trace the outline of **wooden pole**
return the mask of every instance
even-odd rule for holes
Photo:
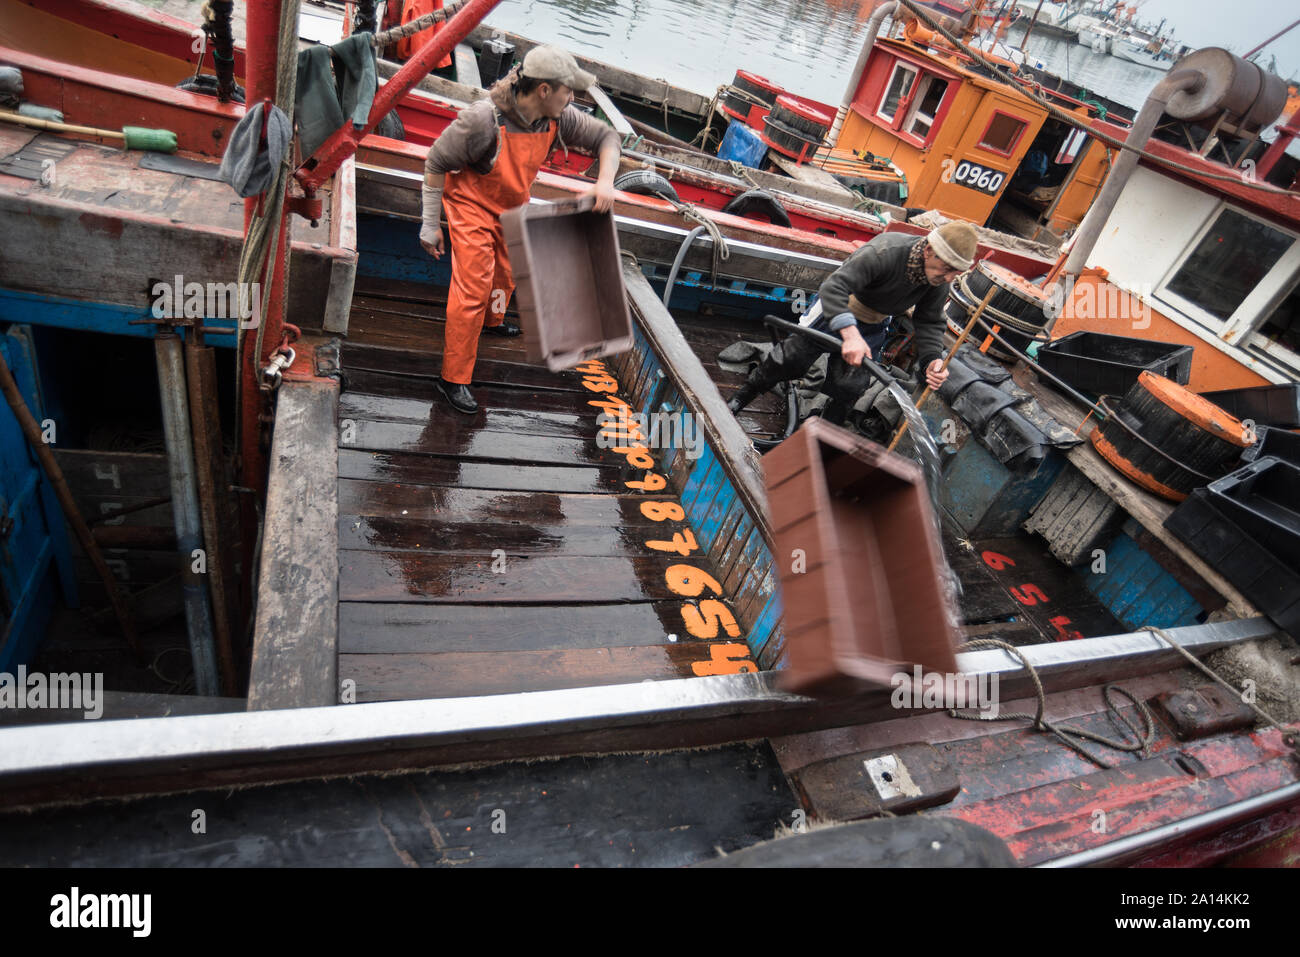
[[[85,553],[94,566],[105,587],[124,636],[138,659],[143,654],[127,603],[116,579],[107,565],[99,548],[77,507],[65,478],[48,444],[42,440],[40,427],[31,413],[4,358],[0,352],[0,386],[27,440],[35,453],[55,492],[67,520]]]
[[[956,352],[968,337],[974,326],[997,291],[997,286],[992,286],[972,316],[943,361],[942,370],[946,370]],[[886,450],[893,452],[908,428],[909,422],[905,419]],[[918,411],[933,390],[927,385],[916,402]]]

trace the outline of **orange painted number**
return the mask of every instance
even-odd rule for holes
[[[625,486],[629,488],[649,492],[654,492],[662,490],[666,487],[666,479],[661,475],[651,472],[646,472],[644,480],[630,480],[625,482]]]
[[[716,638],[720,627],[724,629],[728,637],[740,638],[741,630],[733,615],[722,602],[716,599],[707,599],[700,602],[698,608],[690,603],[683,603],[682,613],[687,632],[696,638],[709,639]]]
[[[674,534],[672,541],[654,540],[644,542],[648,548],[659,551],[672,552],[685,556],[698,549],[699,545],[690,529]]]
[[[636,468],[647,469],[653,468],[657,464],[647,448],[643,446],[621,446],[611,449],[617,454],[624,454],[629,464]]]
[[[679,521],[685,517],[684,509],[678,504],[671,502],[643,502],[640,506],[641,513],[649,519],[656,522],[669,520]]]
[[[748,658],[749,650],[745,643],[724,643],[710,645],[710,660],[693,662],[691,667],[694,675],[702,676],[756,672],[758,667]]]
[[[589,400],[588,405],[601,409],[611,414],[615,414],[626,418],[631,412],[630,406],[622,399],[616,396],[607,397],[609,398]]]
[[[589,360],[574,367],[577,371],[588,374],[603,374],[607,371],[605,365],[601,362],[597,360]]]
[[[582,381],[583,386],[591,391],[599,393],[612,393],[616,392],[618,388],[618,384],[616,380],[607,375],[593,376],[585,377]]]
[[[675,564],[668,567],[665,573],[667,587],[675,594],[691,598],[698,597],[707,586],[717,597],[722,593],[722,585],[711,576],[696,567],[683,564]]]

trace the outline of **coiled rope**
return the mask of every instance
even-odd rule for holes
[[[1017,647],[997,639],[983,638],[964,642],[959,648],[974,650],[993,648],[1001,649],[1019,660],[1033,682],[1037,699],[1036,713],[1014,712],[1001,712],[991,715],[951,709],[949,713],[951,717],[978,721],[1031,720],[1035,730],[1051,733],[1063,743],[1086,759],[1104,769],[1110,770],[1113,766],[1087,750],[1081,742],[1087,740],[1117,751],[1135,753],[1143,757],[1154,736],[1154,720],[1147,706],[1124,689],[1112,683],[1103,687],[1103,696],[1111,722],[1127,737],[1131,734],[1137,741],[1113,739],[1087,730],[1058,724],[1045,718],[1045,691],[1035,668]],[[1112,697],[1112,693],[1124,696],[1134,705],[1143,719],[1144,731],[1140,729],[1121,712]]]

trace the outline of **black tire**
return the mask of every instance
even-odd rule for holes
[[[758,216],[766,217],[772,224],[787,228],[791,227],[791,221],[787,213],[773,194],[761,189],[752,189],[735,197],[723,207],[723,212],[751,218]]]
[[[615,189],[626,192],[643,195],[657,195],[675,202],[679,202],[679,196],[669,181],[659,174],[649,170],[635,170],[624,174],[614,180],[613,185]]]
[[[393,109],[376,126],[374,134],[398,140],[405,140],[405,133],[404,126],[397,112]]]

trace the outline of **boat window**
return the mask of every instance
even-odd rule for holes
[[[999,111],[995,111],[979,142],[979,148],[1005,156],[1011,156],[1027,126],[1027,121]]]
[[[1278,346],[1300,355],[1300,284],[1298,284],[1275,310],[1266,317],[1255,338],[1256,344],[1265,347],[1272,345]]]
[[[891,77],[883,100],[878,111],[878,115],[892,122],[897,112],[899,104],[909,95],[918,72],[915,68],[897,62]]]
[[[934,76],[927,76],[922,80],[917,101],[913,108],[905,131],[924,139],[929,136],[939,106],[948,88],[948,81]]]
[[[1224,208],[1165,286],[1166,290],[1175,294],[1220,320],[1227,321],[1293,243],[1292,236],[1264,222],[1229,208]]]

